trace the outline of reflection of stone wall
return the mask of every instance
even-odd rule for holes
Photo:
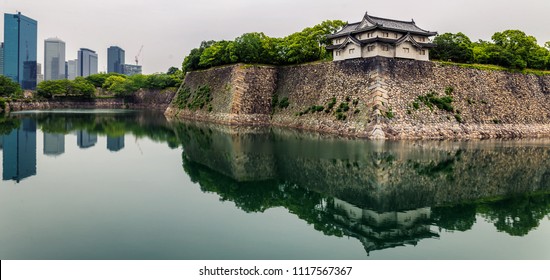
[[[249,132],[245,130],[203,125],[199,127],[188,125],[179,135],[185,134],[190,139],[184,141],[184,150],[189,159],[207,166],[239,181],[257,181],[269,179],[296,185],[338,198],[359,207],[385,212],[455,204],[540,191],[550,193],[550,149],[543,141],[477,142],[379,142],[341,139],[297,133],[279,129]]]
[[[274,162],[274,157],[271,146],[270,138],[270,134],[265,133],[265,129],[259,129],[234,128],[218,126],[207,126],[203,124],[189,125],[181,124],[175,128],[183,144],[185,155],[192,160],[215,170],[238,181],[258,181],[276,178]]]

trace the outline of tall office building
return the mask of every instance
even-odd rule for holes
[[[34,89],[36,86],[37,40],[37,21],[27,17],[19,13],[15,14],[4,14],[4,75],[19,83],[23,89]]]
[[[137,65],[125,64],[123,65],[124,69],[124,74],[130,76],[138,74],[142,74],[142,67],[141,65]]]
[[[3,154],[3,180],[14,180],[18,182],[21,180],[31,176],[36,175],[36,121],[29,119],[23,119],[19,128],[15,129],[9,134],[4,136],[3,143],[4,147]]]
[[[77,76],[87,77],[87,76],[98,73],[98,57],[95,51],[85,48],[81,48],[78,52],[78,61]]]
[[[44,81],[44,75],[42,73],[42,65],[39,63],[37,63],[36,74],[37,74],[36,76],[36,80],[37,86],[40,82]]]
[[[65,42],[57,38],[50,38],[45,40],[44,45],[44,80],[56,80],[65,79]]]
[[[117,73],[124,74],[124,70],[123,66],[125,63],[125,51],[121,48],[117,46],[112,46],[108,48],[108,62],[107,60],[108,68],[107,66],[108,73]]]
[[[3,75],[3,71],[4,57],[4,44],[2,41],[0,44],[0,75]]]
[[[78,59],[74,59],[76,60],[71,60],[67,61],[67,79],[72,80],[73,80],[77,77],[78,73]]]

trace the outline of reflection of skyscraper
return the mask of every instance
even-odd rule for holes
[[[90,134],[86,131],[81,130],[77,132],[77,143],[80,148],[88,148],[94,146],[97,142],[97,135],[95,134]]]
[[[44,155],[50,155],[55,156],[63,154],[65,150],[65,135],[63,134],[58,134],[44,133]]]
[[[122,150],[124,147],[124,134],[123,136],[115,137],[113,137],[107,136],[107,149],[111,151],[116,152]]]
[[[18,129],[14,129],[9,135],[4,136],[3,167],[3,180],[15,180],[18,182],[21,180],[31,176],[36,175],[36,124],[34,120],[27,119],[23,119],[21,125]]]

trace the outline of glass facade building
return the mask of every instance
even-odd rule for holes
[[[66,76],[65,71],[65,42],[57,38],[50,38],[45,40],[44,47],[44,80],[56,80],[65,79]]]
[[[27,17],[19,13],[15,14],[4,14],[4,75],[19,83],[23,89],[33,89],[36,87],[37,49],[37,21]]]
[[[0,75],[3,75],[3,68],[4,60],[3,62],[4,54],[4,43],[2,43],[4,42],[0,43]]]
[[[124,74],[130,76],[138,74],[142,74],[142,66],[140,65],[136,65],[124,64]]]
[[[124,74],[124,69],[123,65],[125,64],[125,51],[121,48],[117,46],[112,46],[108,48],[108,59],[107,63],[108,65],[107,67],[108,73],[117,73]]]
[[[77,76],[87,77],[87,76],[98,73],[98,57],[95,51],[85,48],[81,48],[78,52],[78,67],[77,72],[78,70]]]

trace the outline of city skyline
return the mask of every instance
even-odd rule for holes
[[[154,2],[142,0],[134,1],[77,1],[55,0],[48,1],[12,0],[0,0],[0,10],[6,13],[14,13],[18,10],[39,22],[39,41],[52,37],[59,37],[67,43],[67,60],[75,59],[78,48],[86,47],[97,51],[99,59],[99,72],[107,72],[107,47],[115,45],[125,49],[128,61],[132,61],[142,45],[144,46],[140,59],[144,74],[164,72],[171,66],[181,68],[181,63],[190,50],[199,46],[202,40],[232,40],[246,32],[263,32],[270,37],[282,37],[329,19],[338,19],[352,22],[363,15],[365,10],[374,15],[395,19],[408,20],[412,18],[426,29],[437,31],[441,34],[448,32],[463,32],[473,41],[480,39],[489,40],[494,33],[510,29],[518,29],[536,37],[540,46],[550,39],[550,31],[546,28],[550,23],[550,19],[546,15],[550,5],[549,1],[529,0],[525,3],[514,1],[481,1],[466,0],[438,5],[432,0],[409,1],[397,0],[391,5],[372,1],[345,0],[336,2],[306,0],[302,1],[257,1],[249,0],[201,2],[159,0]],[[38,62],[43,61],[43,51],[39,45]]]

